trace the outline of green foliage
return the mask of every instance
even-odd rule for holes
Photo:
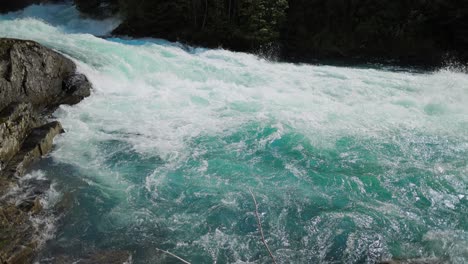
[[[256,50],[260,47],[275,46],[280,43],[284,58],[303,60],[313,59],[376,58],[381,61],[387,59],[412,62],[417,61],[427,64],[433,64],[443,59],[446,54],[452,54],[462,60],[468,60],[468,1],[464,0],[328,0],[153,0],[92,0],[88,3],[95,1],[119,1],[120,11],[126,20],[114,33],[136,36],[152,36],[198,44],[210,47],[221,46],[235,50],[248,51]]]
[[[125,23],[118,29],[117,33],[130,31],[138,35],[152,35],[172,39],[192,40],[213,46],[223,45],[232,48],[245,50],[279,40],[281,26],[286,16],[286,10],[288,6],[287,0],[175,0],[171,1],[159,0],[152,1],[138,0],[119,0],[121,12],[126,19]]]
[[[241,4],[239,17],[242,22],[241,27],[244,32],[256,40],[259,44],[273,42],[279,38],[279,31],[282,24],[285,19],[285,11],[288,6],[287,0],[243,0]]]
[[[333,58],[375,58],[379,60],[384,60],[388,59],[411,63],[433,64],[441,61],[446,54],[454,54],[462,60],[467,59],[468,38],[464,37],[468,31],[468,1],[462,0],[396,0],[392,1],[384,0],[289,0],[288,22],[282,34],[286,57]]]

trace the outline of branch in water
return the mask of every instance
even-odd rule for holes
[[[191,263],[174,254],[168,251],[163,250],[158,248],[155,249],[159,251],[160,251],[173,257],[176,258],[182,262],[186,264],[191,264]]]
[[[249,191],[250,192],[254,202],[255,206],[255,213],[258,225],[258,229],[259,229],[261,235],[261,239],[271,258],[273,262],[273,263],[277,264],[277,263],[274,256],[269,247],[265,239],[263,230],[261,222],[258,211],[258,205],[254,194],[250,188]]]

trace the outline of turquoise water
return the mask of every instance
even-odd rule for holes
[[[41,263],[63,254],[78,257],[101,250],[129,250],[134,263],[178,263],[176,259],[162,254],[156,248],[167,250],[193,263],[270,263],[270,259],[260,239],[249,189],[256,195],[266,239],[278,263],[372,263],[391,258],[437,258],[453,263],[468,263],[468,76],[453,69],[422,73],[378,68],[353,68],[272,63],[248,54],[188,47],[155,39],[128,40],[116,38],[100,39],[93,35],[104,35],[118,24],[118,20],[96,21],[81,19],[72,6],[32,6],[25,11],[0,17],[0,36],[33,39],[72,58],[95,85],[93,95],[75,107],[63,106],[54,114],[63,124],[67,132],[56,140],[56,150],[32,172],[52,180],[63,201],[57,206],[67,208],[53,221],[55,233],[46,243],[38,259]]]

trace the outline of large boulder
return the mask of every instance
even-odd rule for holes
[[[35,108],[42,109],[52,109],[65,102],[73,93],[69,93],[68,87],[64,87],[64,80],[71,77],[76,74],[76,66],[71,60],[56,52],[40,45],[36,42],[30,41],[11,39],[0,39],[0,109],[4,108],[12,102],[24,102],[31,103]],[[80,87],[88,91],[73,91],[83,95],[89,95],[90,85],[86,86],[82,85]],[[71,100],[75,102],[78,100]]]

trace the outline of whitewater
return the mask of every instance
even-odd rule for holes
[[[455,69],[444,69],[428,72],[379,66],[342,67],[271,62],[251,54],[191,47],[156,39],[131,39],[108,37],[109,32],[119,24],[118,18],[99,21],[81,18],[72,5],[43,5],[0,16],[0,36],[34,40],[73,59],[79,71],[87,75],[94,87],[92,96],[75,106],[63,106],[53,114],[64,126],[66,133],[57,138],[53,153],[37,165],[28,177],[40,176],[50,180],[67,209],[56,217],[37,261],[44,264],[62,253],[78,257],[97,251],[122,250],[131,252],[134,263],[178,263],[176,259],[156,249],[167,250],[193,263],[270,263],[270,258],[260,239],[250,190],[255,194],[266,239],[278,263],[373,263],[390,259],[437,259],[451,263],[468,263],[468,75]]]

